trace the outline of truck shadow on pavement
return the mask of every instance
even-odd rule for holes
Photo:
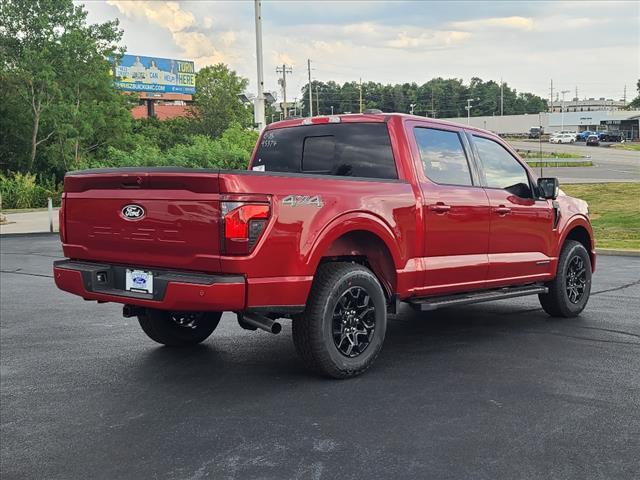
[[[439,362],[449,362],[462,354],[490,354],[498,347],[503,348],[506,341],[512,349],[526,337],[534,334],[557,333],[557,329],[569,330],[583,322],[581,318],[561,320],[551,319],[540,308],[493,304],[488,305],[453,308],[426,313],[415,312],[409,308],[402,310],[398,315],[390,317],[384,347],[373,368],[357,381],[388,373],[401,365],[406,369],[423,367],[433,361],[432,357],[437,356]],[[297,356],[291,337],[290,321],[284,320],[282,333],[276,336],[257,331],[216,337],[216,332],[204,343],[194,348],[178,349],[157,346],[147,348],[134,368],[139,381],[167,382],[178,385],[209,389],[205,384],[216,390],[222,385],[233,390],[278,387],[294,380],[298,384],[313,384],[328,381],[307,370]]]

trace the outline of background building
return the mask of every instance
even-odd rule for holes
[[[639,132],[640,110],[631,111],[617,110],[600,110],[583,112],[547,113],[500,116],[481,116],[468,118],[464,117],[449,118],[445,119],[456,123],[465,124],[484,129],[503,135],[512,134],[516,135],[527,134],[532,127],[542,126],[546,133],[565,131],[579,132],[587,130],[598,131],[620,131],[627,140],[639,140]]]
[[[578,98],[573,98],[572,100],[564,102],[564,112],[570,112],[597,111],[602,111],[606,110],[611,111],[622,110],[627,106],[627,102],[620,100],[606,99],[602,97],[598,99],[592,98],[579,100]],[[556,99],[550,107],[550,112],[562,112],[562,102]]]

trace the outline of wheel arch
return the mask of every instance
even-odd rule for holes
[[[310,268],[315,273],[321,264],[331,261],[352,261],[363,265],[371,269],[382,285],[386,295],[390,298],[395,292],[397,288],[397,270],[401,264],[401,259],[398,247],[391,228],[375,216],[360,212],[353,214],[347,214],[336,219],[325,228],[308,255],[307,262]]]
[[[586,220],[581,217],[574,217],[565,228],[559,245],[558,257],[567,240],[573,240],[582,244],[588,252],[592,267],[592,271],[595,271],[595,264],[596,260],[595,255],[595,247],[591,225]]]

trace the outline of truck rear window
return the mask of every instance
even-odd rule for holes
[[[271,130],[266,132],[260,142],[252,165],[253,169],[275,172],[286,172],[387,179],[394,179],[398,178],[386,123],[345,123],[343,124],[327,124],[291,127]]]

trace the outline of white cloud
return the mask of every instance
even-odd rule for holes
[[[344,0],[327,6],[327,2],[263,2],[264,73],[266,90],[278,90],[276,67],[285,63],[295,67],[288,79],[288,96],[294,98],[307,79],[306,60],[311,58],[314,78],[342,82],[361,79],[386,83],[423,82],[437,76],[469,79],[476,75],[486,80],[504,78],[513,88],[546,96],[550,77],[560,89],[579,87],[581,96],[620,96],[626,83],[629,97],[640,70],[637,26],[640,17],[637,3],[589,4],[590,10],[578,9],[570,2],[547,2],[544,7],[506,2],[468,2],[463,10],[459,4],[427,2],[402,3],[396,2],[366,4]],[[250,89],[255,90],[255,39],[252,2],[178,2],[110,0],[106,3],[75,0],[84,4],[94,22],[120,17],[126,34],[123,41],[132,52],[152,52],[157,56],[191,59],[200,67],[222,61],[251,81]]]
[[[392,48],[405,49],[432,47],[440,47],[452,45],[453,43],[460,42],[470,37],[472,33],[460,31],[438,31],[436,32],[429,32],[413,34],[409,34],[405,32],[400,33],[393,39],[386,42],[387,46]]]
[[[178,2],[168,1],[164,2],[160,1],[138,0],[134,1],[130,0],[107,0],[108,4],[116,7],[122,13],[131,17],[144,17],[150,21],[159,25],[163,26],[173,32],[178,32],[195,24],[195,18],[192,13],[181,8]]]
[[[169,30],[176,44],[183,52],[184,57],[194,61],[197,68],[222,62],[227,63],[231,60],[231,56],[225,54],[216,47],[210,37],[201,32],[188,29],[198,26],[195,15],[191,12],[182,8],[178,2],[168,1],[132,0],[107,0],[108,4],[114,6],[122,13],[130,17],[141,17],[152,23]],[[235,42],[235,34],[231,32],[225,32],[219,36],[224,46],[229,46]],[[202,28],[211,30],[213,26],[213,19],[209,16],[205,16],[202,21]]]

